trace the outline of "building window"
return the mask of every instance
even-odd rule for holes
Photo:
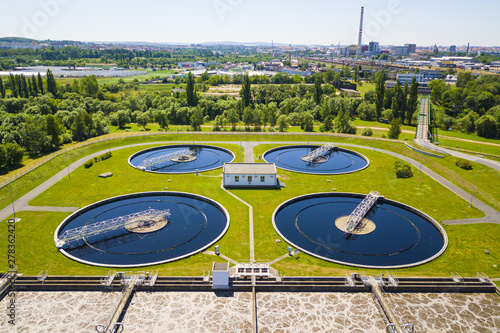
[[[248,182],[252,182],[252,176],[248,176]]]
[[[239,176],[235,176],[235,182],[239,182]]]
[[[265,182],[265,176],[261,176],[260,179],[261,182]]]

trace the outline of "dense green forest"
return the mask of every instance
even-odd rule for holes
[[[409,85],[397,85],[391,89],[385,88],[386,73],[382,71],[378,72],[374,80],[376,89],[367,91],[362,98],[351,98],[337,92],[334,86],[346,74],[329,70],[303,79],[299,77],[281,73],[270,79],[266,76],[235,75],[234,78],[203,75],[196,79],[190,74],[184,79],[177,78],[185,88],[185,92],[167,90],[147,92],[137,92],[138,80],[101,85],[94,76],[70,81],[60,84],[48,70],[46,77],[14,75],[0,79],[0,167],[10,169],[20,163],[24,152],[33,158],[58,149],[63,144],[109,133],[109,125],[124,127],[130,123],[136,123],[144,129],[148,123],[157,123],[161,129],[168,130],[170,125],[189,125],[189,130],[199,131],[203,123],[210,123],[215,131],[237,130],[241,123],[246,131],[284,131],[289,126],[299,126],[305,131],[312,131],[316,123],[320,131],[356,134],[356,129],[350,121],[355,117],[368,121],[383,119],[391,123],[395,130],[389,131],[389,137],[397,138],[399,134],[398,128],[402,124],[414,125],[418,106],[418,97],[416,80]],[[450,86],[439,80],[431,81],[432,92],[431,96],[437,124],[444,129],[459,128],[465,132],[475,132],[484,138],[497,138],[500,132],[500,77],[490,75],[474,76],[469,73],[459,73],[456,86]],[[208,85],[227,84],[241,84],[239,98],[224,95],[216,96],[204,95]],[[371,131],[364,131],[362,135],[370,135]]]

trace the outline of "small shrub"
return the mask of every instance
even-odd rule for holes
[[[275,132],[275,131],[274,127],[269,127],[267,131],[270,132]]]
[[[106,152],[106,153],[99,156],[100,161],[103,161],[112,157],[112,152]]]
[[[412,173],[410,165],[404,162],[400,161],[396,161],[395,164],[395,169],[397,178],[409,178],[413,177],[413,173]]]
[[[98,163],[100,161],[99,157],[95,157],[93,158],[94,162],[94,163]]]
[[[362,136],[367,136],[371,137],[373,134],[373,132],[371,128],[364,128],[361,133]]]
[[[85,169],[86,168],[87,169],[93,166],[94,162],[93,160],[90,160],[88,161],[84,164]]]
[[[472,164],[467,160],[460,160],[456,162],[456,165],[461,168],[465,170],[472,170]]]
[[[386,138],[386,137],[385,133],[382,133],[381,138]]]

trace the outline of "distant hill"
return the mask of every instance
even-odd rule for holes
[[[27,38],[19,37],[3,37],[1,38],[0,39],[0,43],[1,41],[10,42],[21,42],[26,43],[37,42],[37,40]]]

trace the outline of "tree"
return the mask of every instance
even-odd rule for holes
[[[334,127],[335,132],[340,133],[348,134],[352,134],[355,135],[357,130],[358,129],[354,126],[352,124],[347,113],[343,111],[339,111],[336,118],[335,118],[333,127]]]
[[[401,101],[403,97],[403,92],[401,88],[399,79],[398,79],[394,88],[394,95],[392,101],[391,108],[393,112],[393,117],[395,118],[404,117],[404,114],[402,114],[402,108]]]
[[[357,111],[358,115],[361,120],[372,121],[377,116],[376,111],[376,106],[367,102],[363,102],[358,106]]]
[[[246,107],[243,112],[242,119],[243,122],[247,130],[249,130],[251,125],[253,121],[253,112],[251,108],[250,107]]]
[[[435,104],[440,105],[442,104],[442,100],[443,94],[447,89],[447,86],[444,80],[432,80],[428,85],[431,90],[431,102]]]
[[[457,78],[456,87],[463,88],[465,88],[466,87],[468,82],[474,81],[475,79],[471,72],[463,71],[459,73],[458,72]]]
[[[16,143],[6,143],[4,146],[6,153],[6,161],[7,159],[6,166],[8,167],[12,167],[20,164],[23,158],[24,154],[24,149],[21,147]]]
[[[164,129],[168,129],[168,121],[167,112],[164,110],[157,110],[155,114],[155,121],[159,124],[160,128]]]
[[[201,131],[201,126],[203,123],[203,110],[198,106],[193,109],[193,112],[190,118],[190,122],[191,128],[193,131]]]
[[[93,75],[86,77],[81,80],[81,86],[82,86],[85,93],[90,96],[96,96],[99,91],[99,85],[95,76],[96,75]]]
[[[50,93],[55,97],[59,96],[58,95],[57,88],[57,84],[53,74],[50,70],[49,68],[47,71],[46,78],[47,76],[47,89],[48,93]]]
[[[314,91],[315,101],[318,106],[319,104],[320,106],[323,93],[322,88],[322,79],[320,75],[317,75],[315,80]]]
[[[193,107],[197,105],[196,95],[194,83],[194,77],[193,75],[190,71],[188,74],[186,90],[187,105],[191,107]]]
[[[401,133],[401,122],[400,118],[396,118],[396,116],[390,123],[389,129],[388,138],[393,139],[398,139]]]
[[[3,98],[5,98],[6,94],[5,89],[2,78],[0,76],[0,96]]]
[[[240,119],[239,118],[237,110],[234,108],[230,108],[227,115],[227,121],[231,124],[233,132],[235,130],[236,126]]]
[[[251,84],[250,79],[248,73],[245,73],[244,77],[243,78],[242,87],[240,91],[240,96],[244,103],[244,107],[246,107],[250,105],[251,101]]]
[[[312,111],[307,111],[304,115],[302,121],[302,126],[301,126],[305,132],[312,132],[314,127],[314,118],[311,112]]]
[[[131,120],[127,111],[123,110],[120,110],[115,114],[116,118],[116,122],[119,127],[122,128],[127,124],[131,122]]]
[[[142,112],[136,116],[136,121],[137,125],[142,126],[145,130],[145,128],[147,124],[149,119],[148,115],[144,112]]]
[[[417,110],[418,104],[418,83],[415,76],[412,79],[408,98],[407,109],[407,115],[408,123],[411,124],[411,120],[413,115]]]
[[[20,75],[20,78],[22,86],[23,96],[24,98],[28,98],[30,95],[28,86],[26,78],[24,75]]]
[[[478,135],[479,136],[487,138],[496,138],[497,136],[497,125],[493,116],[489,115],[485,115],[478,119],[476,123],[476,127]]]
[[[39,93],[39,89],[36,77],[32,73],[31,82],[31,87],[33,91],[33,95],[35,96]]]
[[[72,125],[71,126],[71,131],[73,139],[73,140],[78,141],[82,141],[86,139],[88,137],[89,131],[88,127],[86,126],[84,117],[82,113],[78,113],[75,118]]]
[[[385,72],[383,71],[377,73],[375,82],[376,86],[375,94],[376,96],[375,102],[376,106],[376,109],[377,119],[380,119],[382,112],[384,108],[385,86],[385,81],[386,79]]]
[[[288,128],[288,119],[286,115],[283,114],[279,116],[277,120],[277,125],[279,129],[280,132],[282,132]]]
[[[15,76],[12,74],[10,74],[9,77],[10,88],[14,97],[17,98],[18,96],[17,88],[16,83]]]
[[[41,153],[46,152],[50,150],[50,140],[47,136],[44,130],[44,124],[38,119],[34,119],[27,117],[25,122],[20,133],[22,145],[26,150],[31,158],[35,158]]]
[[[357,82],[359,81],[360,77],[359,67],[356,64],[354,67],[354,81]]]
[[[44,92],[44,89],[43,80],[41,75],[40,72],[38,72],[38,76],[37,80],[38,85],[38,89],[41,95],[42,94],[43,96]]]
[[[61,143],[61,140],[60,135],[62,131],[61,126],[58,120],[55,116],[49,114],[45,116],[46,122],[46,132],[50,137],[50,142],[52,147],[55,148],[59,147]]]

